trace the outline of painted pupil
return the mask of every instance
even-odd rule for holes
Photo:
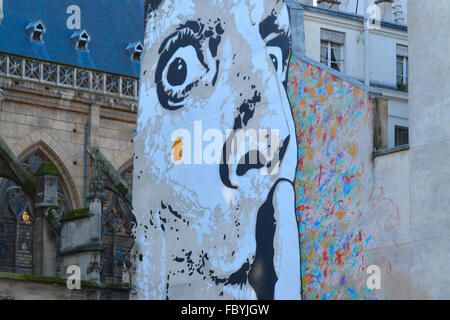
[[[275,55],[274,54],[270,54],[271,59],[274,65],[276,70],[278,70],[278,61]]]
[[[167,77],[168,83],[172,86],[179,86],[183,84],[186,80],[187,76],[187,66],[185,61],[181,58],[176,58],[170,65],[168,70]]]

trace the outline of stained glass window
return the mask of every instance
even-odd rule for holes
[[[130,260],[130,252],[134,242],[131,236],[131,231],[134,221],[130,204],[120,195],[114,191],[107,189],[105,191],[105,199],[103,204],[102,227],[102,238],[104,250],[102,257],[103,266],[102,277],[102,282],[117,283],[122,283],[122,268],[118,264],[117,255],[123,255],[128,260]],[[130,187],[132,186],[132,165],[122,173],[122,177],[126,180]]]
[[[4,178],[0,178],[0,271],[6,272],[33,273],[33,221],[32,206],[21,187],[17,185],[14,181]]]
[[[12,272],[29,274],[33,273],[33,238],[34,226],[33,205],[29,197],[17,183],[4,177],[0,177],[0,272]],[[36,150],[28,154],[23,162],[26,169],[32,174],[45,162],[52,162],[42,150]],[[71,211],[71,202],[67,195],[66,188],[61,176],[58,181],[58,201],[61,209],[59,210],[58,215]],[[56,219],[49,220],[57,231],[60,227],[60,222]],[[56,274],[58,274],[59,266],[59,258],[55,250],[56,259],[57,263],[56,268]],[[57,251],[60,246],[59,239],[55,237]]]

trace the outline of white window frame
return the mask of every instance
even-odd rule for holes
[[[404,127],[409,129],[409,123],[408,119],[400,118],[395,116],[389,115],[388,118],[388,148],[394,148],[395,146],[395,127],[397,126]]]
[[[401,44],[397,44],[396,65],[396,80],[397,86],[402,85],[408,85],[408,79],[409,75],[408,66],[409,61],[408,60],[408,47],[405,45]],[[398,65],[400,61],[402,64],[402,66],[401,75],[398,71]],[[401,76],[401,82],[398,81]]]
[[[402,61],[403,66],[402,70],[402,74],[397,73],[397,84],[399,76],[402,76],[402,82],[400,83],[407,85],[408,83],[408,58],[407,56],[397,55],[397,63],[399,62],[398,60],[401,59]],[[398,69],[397,70],[398,72]]]
[[[343,59],[344,47],[344,45],[330,41],[325,40],[321,40],[321,44],[320,45],[322,50],[323,44],[324,43],[326,43],[327,47],[327,55],[328,59],[327,60],[323,60],[321,54],[320,61],[329,67],[332,68],[337,71],[340,72],[344,73],[345,63],[345,59]],[[332,47],[338,47],[338,49],[340,53],[340,60],[336,60],[336,61],[331,60],[331,51]],[[340,70],[337,70],[332,67],[332,63],[336,63],[338,65],[339,69]],[[323,61],[327,62],[326,63],[322,62]]]

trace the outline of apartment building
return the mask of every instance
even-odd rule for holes
[[[375,0],[313,0],[300,0],[304,8],[306,56],[322,63],[352,78],[360,81],[377,89],[388,101],[388,149],[409,144],[408,133],[408,37],[406,0],[389,0],[385,1]],[[370,17],[380,17],[380,22],[369,18],[365,28],[365,13]]]

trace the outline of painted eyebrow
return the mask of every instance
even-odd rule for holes
[[[168,36],[161,44],[160,48],[159,49],[159,54],[161,54],[163,50],[167,47],[168,42],[178,35],[184,30],[187,29],[189,30],[196,35],[196,37],[200,40],[204,39],[205,37],[204,25],[196,21],[195,21],[190,20],[185,23],[179,25],[176,29],[177,31]]]
[[[272,33],[279,34],[285,32],[285,30],[279,28],[276,22],[277,21],[277,17],[272,13],[272,14],[266,17],[259,25],[259,31],[262,38],[263,39],[267,38],[269,35],[274,34]]]

